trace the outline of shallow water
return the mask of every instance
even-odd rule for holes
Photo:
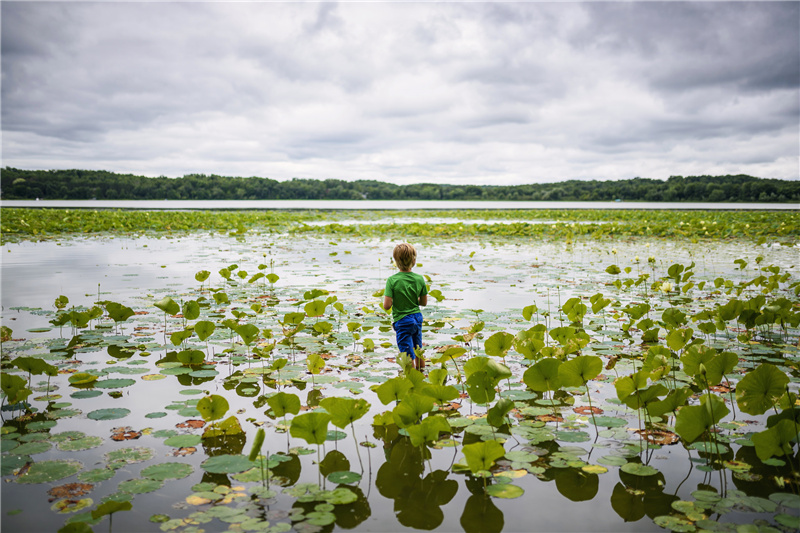
[[[740,482],[725,468],[702,472],[700,456],[677,445],[648,451],[644,456],[661,474],[648,477],[629,476],[614,465],[600,475],[583,473],[579,468],[550,468],[542,475],[527,474],[512,481],[526,492],[517,499],[485,498],[482,481],[449,471],[453,462],[462,461],[461,447],[432,449],[429,463],[402,438],[382,443],[371,426],[373,416],[393,407],[383,406],[368,386],[398,374],[393,345],[391,332],[378,329],[388,323],[376,311],[385,279],[390,273],[391,242],[250,235],[240,238],[194,234],[179,238],[82,238],[4,244],[2,251],[2,324],[13,329],[13,341],[4,343],[4,353],[48,355],[53,351],[69,353],[48,361],[80,361],[59,366],[63,369],[143,368],[150,374],[161,374],[164,368],[155,363],[175,348],[165,344],[164,315],[152,303],[166,296],[185,301],[201,295],[193,274],[204,268],[212,273],[207,285],[227,291],[233,303],[225,311],[245,310],[261,296],[273,293],[268,284],[246,282],[262,263],[281,277],[273,289],[280,302],[251,320],[282,338],[277,319],[302,308],[305,291],[315,288],[331,291],[350,315],[325,318],[332,323],[354,321],[373,327],[363,335],[376,341],[375,353],[356,351],[365,364],[350,366],[346,358],[353,353],[353,338],[342,324],[335,339],[323,345],[306,333],[299,348],[276,347],[280,356],[298,360],[286,368],[306,382],[283,385],[306,405],[313,378],[305,372],[305,353],[329,350],[324,383],[315,385],[327,396],[364,397],[372,405],[369,413],[354,424],[357,438],[377,444],[376,448],[358,447],[366,470],[357,486],[363,496],[357,503],[337,507],[335,528],[382,532],[415,529],[506,531],[657,531],[653,518],[670,513],[672,500],[691,500],[696,489],[739,490],[768,497],[763,485]],[[653,282],[673,263],[695,263],[696,281],[723,277],[737,281],[753,278],[756,256],[797,276],[797,248],[758,246],[732,241],[699,243],[633,239],[615,243],[579,242],[572,245],[528,240],[418,242],[418,272],[430,277],[431,289],[439,289],[446,299],[423,310],[428,322],[423,335],[429,356],[478,318],[486,323],[484,338],[499,330],[515,333],[532,325],[521,317],[522,307],[535,303],[553,328],[560,324],[557,308],[572,296],[603,293],[625,302],[646,297],[665,305],[695,307],[710,291],[689,293],[696,301],[615,288],[605,270],[610,263],[631,268],[630,278],[648,272]],[[81,410],[72,416],[51,417],[57,424],[47,432],[79,431],[104,438],[100,447],[68,453],[53,448],[33,455],[35,461],[69,458],[83,462],[84,471],[106,465],[105,453],[124,447],[148,447],[156,452],[152,459],[120,468],[111,479],[97,483],[90,495],[96,507],[103,497],[118,494],[121,481],[140,478],[142,468],[165,461],[190,464],[194,471],[186,478],[166,481],[161,489],[133,496],[133,511],[115,514],[113,531],[156,530],[149,517],[160,513],[175,519],[215,507],[186,503],[194,485],[204,480],[248,487],[258,485],[204,472],[200,463],[220,451],[198,445],[195,454],[175,459],[155,430],[175,430],[176,423],[200,417],[164,407],[211,394],[225,395],[247,436],[227,443],[224,453],[248,455],[258,422],[266,422],[264,453],[286,452],[287,448],[306,447],[314,453],[299,456],[299,482],[318,483],[316,447],[274,430],[279,421],[265,417],[266,405],[254,406],[258,395],[274,391],[274,384],[232,380],[228,377],[262,362],[232,362],[221,351],[231,345],[227,332],[212,336],[209,352],[218,376],[197,378],[171,375],[157,381],[142,381],[141,375],[112,372],[110,377],[134,379],[115,399],[105,389],[97,398],[77,398],[64,373],[50,379],[60,398],[35,400],[46,393],[36,391],[28,401],[41,412],[54,413],[53,402],[72,404],[63,408]],[[104,319],[101,344],[84,343],[73,351],[53,345],[55,339],[72,339],[71,326],[53,327],[48,324],[56,296],[64,294],[72,305],[89,307],[98,300],[114,300],[142,313],[117,326]],[[2,484],[3,528],[12,531],[56,531],[70,515],[51,512],[47,489],[77,479],[73,476],[50,484]],[[565,405],[565,439],[530,446],[520,434],[506,439],[506,451],[534,447],[569,450],[590,465],[633,440],[620,435],[597,438],[590,418],[577,416]],[[611,382],[597,380],[589,390],[608,415],[625,418],[628,428],[638,425],[634,412],[608,401],[616,396]],[[640,345],[615,343],[598,330],[587,350],[608,357],[612,351],[642,353]],[[323,455],[337,449],[345,454],[351,471],[361,472],[349,427],[343,440],[327,441]],[[265,513],[306,506],[280,490],[274,497],[257,500]],[[122,426],[151,431],[138,439],[120,443],[108,439],[111,429]],[[85,415],[106,406],[132,411],[121,419],[94,421]],[[774,513],[725,513],[723,521],[750,523],[757,519],[772,520]],[[518,379],[525,369],[517,355],[507,360],[516,377],[503,390],[524,390]],[[228,284],[216,272],[234,263],[249,275]],[[107,350],[114,344],[135,347],[131,357],[116,359]],[[206,531],[226,531],[230,524],[217,519],[198,525]],[[486,409],[464,399],[460,414],[484,413]],[[621,376],[633,367],[624,358],[616,366]],[[181,319],[169,318],[168,332],[181,329]],[[272,520],[276,531],[292,522],[285,517]],[[238,344],[232,356],[244,357],[250,349]],[[746,258],[749,268],[742,273],[733,260]],[[788,345],[783,354],[797,358],[797,349]],[[173,530],[188,531],[194,524],[184,523]],[[247,499],[227,505],[242,510]],[[146,418],[154,412],[167,412],[163,418]],[[206,346],[195,338],[192,344],[205,352]],[[747,451],[731,445],[737,458]],[[44,383],[44,376],[33,376],[33,384]],[[247,507],[248,517],[261,512]],[[439,470],[446,479],[433,481]],[[473,438],[459,431],[459,440]],[[587,405],[580,396],[574,405]]]

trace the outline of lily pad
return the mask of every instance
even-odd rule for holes
[[[130,386],[135,384],[137,382],[135,380],[126,378],[121,378],[115,379],[100,380],[93,383],[94,388],[111,389],[122,388]]]
[[[130,494],[142,494],[156,491],[162,487],[164,483],[159,479],[147,479],[142,478],[138,479],[134,479],[121,482],[118,487],[118,491]]]
[[[627,463],[621,467],[621,470],[626,473],[638,476],[645,476],[643,477],[654,475],[659,473],[658,470],[650,466],[639,463]]]
[[[225,474],[236,473],[243,472],[253,467],[253,462],[251,462],[247,456],[241,455],[225,455],[211,457],[201,464],[201,468],[208,473]]]
[[[181,479],[190,475],[195,470],[190,464],[169,462],[149,466],[141,471],[141,475],[145,478],[157,480],[176,479]]]
[[[71,499],[62,499],[57,501],[51,506],[51,510],[60,514],[64,514],[76,512],[92,506],[94,502],[91,498],[75,499],[69,498]]]
[[[116,471],[108,468],[100,468],[91,470],[80,472],[77,477],[79,481],[89,483],[96,483],[108,480],[116,475]]]
[[[131,411],[125,408],[106,408],[93,411],[87,414],[87,417],[93,420],[113,420],[123,418],[128,415]]]
[[[76,399],[85,399],[97,397],[103,395],[102,391],[94,390],[82,390],[71,394],[70,397]]]
[[[333,472],[327,476],[327,479],[333,483],[342,484],[349,484],[356,483],[361,480],[362,476],[358,473],[350,471],[336,471],[338,472]]]
[[[164,442],[165,445],[178,448],[185,447],[196,446],[202,442],[201,436],[197,435],[183,434],[185,435],[178,435],[167,438]]]
[[[133,464],[152,459],[155,455],[155,451],[153,449],[144,447],[134,447],[130,448],[124,448],[108,452],[105,456],[107,462],[111,465]]]
[[[490,485],[486,488],[486,493],[493,497],[505,499],[510,499],[517,498],[523,495],[524,491],[522,488],[512,484],[496,484]]]
[[[96,436],[88,436],[78,439],[71,439],[62,441],[57,444],[58,449],[64,451],[81,451],[90,449],[101,446],[103,443],[103,439]]]
[[[17,478],[17,483],[28,484],[46,483],[56,481],[73,475],[80,471],[83,467],[82,463],[72,460],[52,460],[33,463],[25,474]]]
[[[36,442],[28,442],[20,445],[14,450],[15,454],[24,455],[34,455],[46,452],[50,450],[52,446],[51,442],[41,441]]]

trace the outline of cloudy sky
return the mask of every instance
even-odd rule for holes
[[[797,179],[800,172],[800,8],[799,2],[443,3],[162,3],[4,2],[0,3],[2,22],[2,165],[30,169],[80,168],[176,177],[191,173],[292,178],[376,179],[401,184],[418,182],[502,184],[683,175],[743,173],[769,178]]]

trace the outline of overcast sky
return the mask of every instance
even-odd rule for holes
[[[80,168],[176,177],[191,173],[292,178],[376,179],[401,184],[418,182],[509,184],[585,179],[667,178],[672,175],[745,173],[766,178],[797,179],[800,172],[800,2],[450,3],[148,3],[8,2],[2,0],[2,165],[30,169]]]

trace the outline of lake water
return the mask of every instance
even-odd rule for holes
[[[705,453],[679,444],[638,451],[637,414],[619,403],[612,380],[639,368],[647,348],[634,338],[621,340],[620,322],[611,308],[587,315],[586,326],[593,338],[585,353],[621,360],[588,388],[594,405],[602,408],[609,427],[594,428],[591,418],[572,409],[587,406],[586,394],[564,394],[560,423],[535,419],[553,408],[539,397],[526,397],[521,379],[526,363],[513,350],[505,360],[515,375],[498,386],[515,401],[516,412],[502,435],[506,452],[517,452],[517,461],[506,460],[488,485],[510,484],[525,490],[521,497],[508,499],[485,496],[482,480],[451,471],[453,462],[464,462],[463,446],[492,436],[478,418],[487,408],[460,397],[459,417],[451,417],[456,447],[447,438],[422,452],[396,433],[388,437],[372,425],[373,417],[394,407],[382,404],[370,387],[398,375],[392,330],[377,309],[393,243],[382,239],[266,235],[210,236],[197,232],[178,237],[63,237],[47,241],[6,243],[2,248],[2,323],[14,329],[13,340],[2,343],[5,355],[40,357],[64,371],[51,378],[32,376],[37,389],[28,400],[38,411],[33,421],[18,421],[5,411],[3,463],[13,460],[17,446],[36,463],[69,460],[82,462],[82,472],[48,483],[28,483],[4,471],[2,531],[57,531],[66,519],[97,507],[105,498],[131,499],[133,511],[114,514],[113,532],[159,531],[151,516],[169,516],[174,531],[229,531],[257,519],[270,520],[272,531],[368,531],[389,532],[423,530],[483,532],[562,531],[663,532],[654,519],[678,514],[674,502],[701,505],[710,492],[724,494],[735,510],[707,514],[723,523],[751,524],[758,519],[773,524],[780,510],[756,512],[777,489],[769,476],[786,471],[760,463],[751,448],[737,442],[764,425],[758,416],[727,417],[721,435],[731,449],[721,457],[735,467],[747,462],[753,469],[740,476]],[[602,293],[621,302],[648,301],[660,309],[675,305],[690,314],[730,298],[711,287],[718,276],[739,283],[758,275],[757,259],[797,276],[797,248],[731,240],[721,242],[633,238],[608,243],[585,240],[571,245],[527,239],[420,242],[419,271],[445,297],[440,303],[430,297],[423,336],[429,358],[477,320],[485,321],[484,339],[472,345],[482,356],[486,338],[500,330],[514,334],[546,319],[551,330],[565,320],[557,310],[570,297]],[[321,454],[328,462],[364,475],[350,489],[359,500],[340,506],[302,498],[292,488],[319,481],[316,447],[279,431],[281,419],[267,416],[263,397],[279,390],[298,395],[303,405],[311,405],[313,388],[330,397],[365,398],[372,407],[353,427],[358,441],[377,444],[377,449],[354,445],[350,427],[326,441]],[[257,372],[266,363],[247,357],[253,348],[234,341],[220,320],[235,310],[248,314],[243,319],[284,338],[280,321],[289,312],[303,312],[308,289],[330,290],[349,314],[342,316],[328,307],[324,318],[306,318],[297,346],[277,345],[272,355],[291,359],[278,381]],[[203,308],[202,317],[218,324],[209,346],[194,338],[190,345],[208,354],[207,366],[194,377],[169,358],[169,334],[184,328],[184,318],[166,316],[152,304],[168,295],[177,301],[213,297],[208,287],[228,293],[231,303]],[[192,454],[176,457],[167,437],[203,434],[178,425],[200,417],[191,404],[207,393],[225,396],[246,434],[217,445],[205,438]],[[205,471],[202,465],[212,456],[248,454],[259,423],[268,431],[263,453],[279,453],[292,461],[274,467],[273,496],[258,496],[258,482]],[[64,294],[72,305],[90,307],[97,300],[114,300],[138,312],[117,327],[107,317],[100,326],[72,338],[71,326],[51,327],[55,297]],[[662,277],[672,263],[695,264],[693,281],[706,281],[706,288],[671,294],[613,287],[608,264],[632,268],[619,278]],[[89,508],[59,514],[47,491],[55,486],[89,478],[97,470],[112,477],[92,482]],[[796,346],[739,345],[726,331],[707,340],[735,351],[747,365],[764,357],[798,358]],[[102,395],[87,397],[68,381],[74,371],[99,373]],[[177,462],[192,471],[185,477],[167,478],[160,486],[148,480],[148,467]],[[119,467],[106,455],[123,448],[150,450],[151,458]],[[245,488],[247,497],[213,504],[188,496],[209,492],[208,484],[220,493]],[[102,441],[77,450],[62,449],[64,435],[77,430]],[[323,373],[314,377],[306,371],[306,356],[315,353],[329,354]],[[364,352],[346,323],[360,323],[361,335],[375,341],[375,351]],[[143,432],[138,439],[116,443],[109,437],[120,426]],[[641,461],[659,471],[647,476],[628,473],[620,467]],[[88,415],[109,408],[131,411],[120,418],[98,420]],[[262,279],[249,283],[251,275],[272,270],[280,276],[273,289]],[[313,334],[312,326],[324,320],[334,325],[330,337]],[[520,309],[535,302],[540,311],[533,321],[524,321]],[[193,275],[203,268],[212,273],[203,290]],[[230,282],[221,278],[218,270],[236,263]],[[312,521],[330,516],[336,521],[317,530]],[[303,510],[305,519],[291,520],[287,514]],[[749,264],[744,272],[733,261],[741,258]],[[451,366],[448,385],[456,382],[456,369]],[[743,297],[755,296],[759,288],[750,287]],[[796,300],[786,289],[777,293]],[[257,313],[249,306],[264,303]],[[93,527],[105,532],[105,522]]]
[[[545,202],[523,201],[516,202],[504,201],[389,201],[367,200],[360,201],[338,200],[243,200],[239,201],[225,200],[40,200],[2,200],[0,207],[91,209],[197,210],[225,210],[276,209],[299,210],[313,209],[328,210],[444,210],[530,209],[534,210],[555,209],[617,209],[632,210],[636,209],[651,210],[769,210],[788,211],[800,209],[797,204],[759,203],[711,203],[629,202]]]

